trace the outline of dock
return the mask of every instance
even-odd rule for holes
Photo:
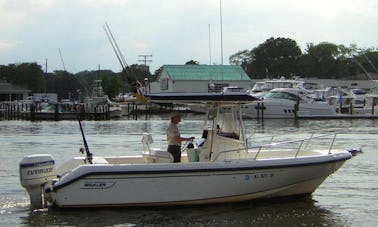
[[[123,117],[131,117],[136,120],[139,114],[151,114],[170,113],[173,109],[178,110],[181,112],[191,112],[186,108],[169,106],[165,106],[142,104],[138,104],[135,102],[122,103],[122,116],[115,112],[111,105],[107,103],[100,105],[95,105],[87,103],[83,103],[72,106],[65,105],[60,103],[52,104],[47,108],[40,103],[34,103],[36,104],[28,103],[29,104],[14,102],[0,102],[0,120],[25,120],[34,122],[35,121],[49,121],[72,120],[93,120],[97,121],[106,120]]]
[[[80,104],[76,105],[73,109],[67,110],[62,111],[62,107],[60,103],[55,104],[51,104],[49,110],[44,109],[41,103],[22,104],[15,102],[0,102],[0,119],[7,120],[26,120],[35,121],[50,120],[54,121],[65,120],[73,120],[77,119],[86,120],[110,120],[110,108],[108,104],[101,105],[94,107],[89,108],[85,108],[85,104]]]

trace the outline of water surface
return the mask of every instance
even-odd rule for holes
[[[162,226],[322,226],[375,226],[378,219],[378,177],[376,165],[378,158],[376,150],[378,135],[378,120],[359,119],[339,120],[269,120],[262,122],[251,120],[246,121],[247,133],[277,134],[284,137],[297,138],[305,133],[339,132],[335,145],[340,148],[362,148],[364,153],[346,162],[342,168],[332,175],[308,198],[291,198],[267,200],[230,204],[183,207],[154,207],[111,209],[80,209],[37,211],[30,210],[28,194],[21,186],[19,180],[19,163],[24,155],[39,153],[49,153],[53,155],[58,165],[74,156],[81,155],[77,152],[83,145],[78,122],[74,121],[46,122],[11,121],[0,121],[0,183],[0,226]],[[141,148],[141,134],[146,131],[152,133],[155,147],[165,147],[165,131],[168,124],[168,116],[142,116],[138,120],[126,119],[107,121],[89,121],[83,122],[85,134],[90,150],[96,155],[121,155],[136,154]],[[200,137],[202,132],[201,115],[187,115],[179,125],[182,135]]]

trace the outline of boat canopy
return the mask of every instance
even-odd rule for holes
[[[192,104],[201,104],[217,102],[224,103],[244,104],[252,102],[258,100],[257,98],[250,95],[246,93],[240,92],[234,92],[232,93],[223,93],[225,94],[219,93],[160,93],[146,94],[146,96],[150,102],[159,103],[171,103]]]

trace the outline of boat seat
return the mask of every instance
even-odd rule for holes
[[[151,134],[146,132],[145,131],[142,135],[142,140],[141,140],[143,148],[143,150],[146,154],[146,152],[150,153],[151,151],[150,146],[153,142],[153,139]]]
[[[106,159],[102,157],[98,157],[94,156],[92,160],[92,164],[108,164],[107,160]]]
[[[170,163],[174,161],[173,155],[165,150],[157,149],[153,148],[152,149],[150,145],[153,143],[153,139],[150,133],[145,132],[142,136],[142,141],[143,151],[144,151],[142,155],[143,156],[143,160],[147,163]]]
[[[149,152],[145,153],[142,154],[143,158],[143,160],[147,163],[173,163],[174,159],[173,155],[167,151],[154,149]]]

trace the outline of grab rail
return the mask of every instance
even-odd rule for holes
[[[286,144],[290,144],[299,143],[299,145],[296,150],[294,157],[297,158],[301,151],[303,150],[302,147],[305,142],[309,142],[308,143],[304,148],[305,149],[308,145],[311,140],[313,140],[331,136],[332,135],[334,136],[333,137],[328,149],[328,154],[331,154],[336,139],[337,133],[332,134],[328,134],[316,136],[315,137],[313,132],[311,136],[312,137],[301,139],[291,140],[278,142],[270,143],[262,145],[247,147],[242,149],[238,149],[226,150],[218,152],[214,159],[213,158],[214,162],[221,154],[223,154],[231,152],[247,150],[252,149],[258,149],[253,159],[256,160],[257,158],[260,154],[263,148],[270,148]],[[271,142],[274,136],[273,135],[270,141]]]

